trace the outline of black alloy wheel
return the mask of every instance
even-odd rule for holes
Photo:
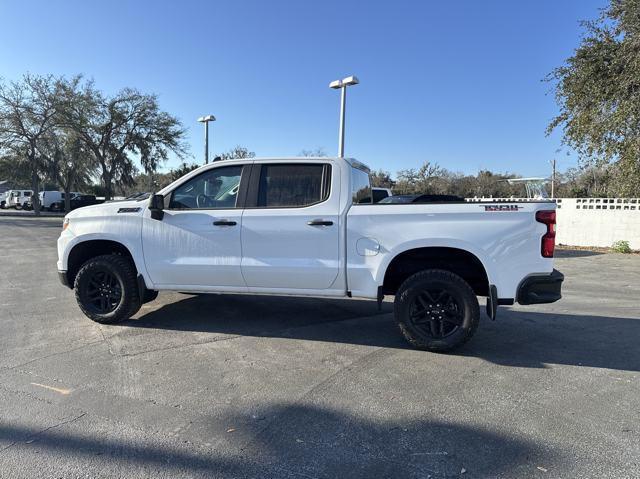
[[[95,270],[89,278],[86,285],[86,302],[87,306],[93,309],[97,314],[107,314],[115,310],[119,304],[122,298],[122,285],[116,276],[107,270]]]
[[[462,306],[451,293],[444,289],[439,289],[436,288],[423,291],[415,295],[410,311],[409,320],[416,330],[421,332],[426,336],[432,339],[442,339],[454,333],[463,324],[463,313]]]

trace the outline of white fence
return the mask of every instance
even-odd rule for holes
[[[609,247],[616,241],[623,240],[628,241],[632,249],[640,249],[640,198],[562,198],[556,199],[557,207],[557,230],[556,243],[565,245],[594,247]],[[527,201],[527,198],[470,198],[466,201],[495,201],[499,202],[520,201]]]
[[[640,249],[640,198],[570,198],[566,199],[557,199],[557,232],[556,243],[577,246],[596,246],[607,247],[612,245],[615,241],[624,240],[628,241],[632,249]]]

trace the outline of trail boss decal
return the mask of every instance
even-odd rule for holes
[[[500,211],[515,211],[515,212],[524,207],[517,205],[483,205],[486,212],[487,211],[495,212]]]

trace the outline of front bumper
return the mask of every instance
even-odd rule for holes
[[[517,303],[524,305],[546,303],[551,303],[561,299],[561,286],[565,276],[555,268],[552,273],[548,275],[535,275],[529,276],[523,280],[518,289],[517,296]]]
[[[58,271],[58,275],[59,279],[62,284],[63,285],[69,288],[71,288],[71,285],[70,285],[68,280],[67,271]]]

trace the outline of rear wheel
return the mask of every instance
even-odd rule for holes
[[[76,275],[74,286],[77,301],[84,314],[94,321],[101,323],[113,323],[127,319],[134,315],[141,307],[135,269],[128,259],[120,255],[112,254],[99,256],[91,259],[84,263]]]
[[[460,346],[469,340],[475,332],[479,323],[479,307],[477,299],[471,287],[459,276],[448,271],[433,269],[419,272],[411,276],[402,284],[397,292],[394,307],[395,318],[406,340],[417,348],[432,351],[447,351]]]

